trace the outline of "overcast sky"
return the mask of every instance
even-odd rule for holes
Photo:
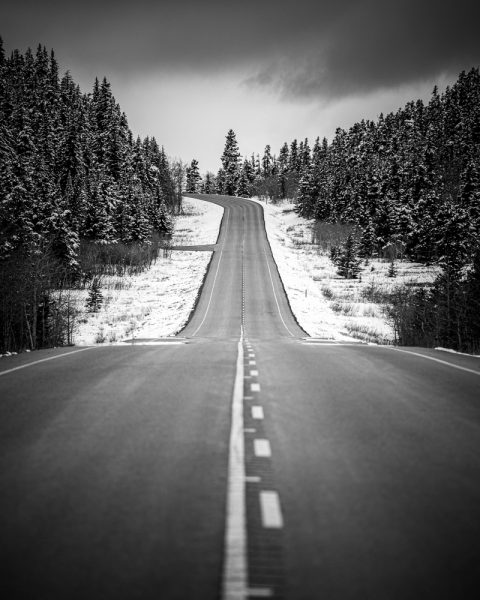
[[[376,119],[380,112],[395,110],[409,100],[421,97],[427,100],[435,83],[442,89],[454,81],[461,70],[480,66],[480,36],[478,32],[480,2],[476,0],[243,0],[231,2],[227,0],[106,0],[60,1],[52,0],[0,0],[0,30],[7,52],[43,45],[54,49],[63,71],[68,69],[84,92],[90,91],[95,77],[107,77],[135,135],[154,135],[170,155],[188,161],[197,157],[202,171],[218,169],[227,131],[234,128],[242,154],[261,153],[268,142],[276,153],[284,141],[291,142],[293,138],[331,137],[338,126],[347,128],[362,118]]]

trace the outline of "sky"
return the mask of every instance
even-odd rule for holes
[[[363,118],[376,119],[379,114],[397,110],[410,100],[420,98],[428,101],[435,84],[442,90],[455,81],[460,71],[480,66],[479,0],[245,0],[230,2],[226,0],[75,0],[0,0],[0,32],[6,51],[34,49],[40,44],[54,50],[62,72],[69,71],[85,93],[91,91],[94,79],[106,76],[135,136],[155,136],[169,155],[189,162],[196,157],[202,171],[218,171],[228,129],[234,129],[242,155],[261,154],[268,143],[276,154],[283,143],[308,137],[311,145],[317,136],[331,139],[337,127],[348,128]]]

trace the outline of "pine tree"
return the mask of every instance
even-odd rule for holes
[[[396,268],[395,261],[392,259],[390,263],[387,275],[390,278],[395,278],[397,274],[397,270]]]
[[[316,177],[313,169],[308,169],[304,174],[300,180],[299,185],[297,208],[297,212],[302,216],[306,218],[312,218],[314,215],[315,207],[319,192]]]
[[[245,169],[242,169],[238,183],[237,191],[237,195],[240,197],[249,197],[250,195],[250,186],[247,174],[246,175]]]
[[[355,240],[352,234],[349,234],[344,244],[337,255],[335,260],[338,274],[347,279],[356,279],[361,268],[360,265],[360,260],[358,257],[358,252]]]
[[[359,254],[360,256],[368,258],[374,254],[377,243],[377,238],[374,227],[373,220],[370,218],[365,226],[362,231],[361,240],[360,238]]]
[[[289,148],[287,143],[285,142],[281,148],[279,154],[278,162],[279,164],[279,169],[281,173],[285,173],[288,171],[289,159]]]
[[[298,143],[296,139],[294,139],[290,146],[289,167],[289,171],[293,173],[296,172],[298,173],[300,170],[300,163],[299,156]]]
[[[266,179],[272,175],[273,161],[271,153],[271,148],[268,144],[265,148],[262,160],[262,176]]]
[[[101,291],[101,287],[99,279],[95,277],[92,282],[86,302],[86,308],[88,312],[93,312],[95,313],[99,311],[103,303],[103,295]]]
[[[311,159],[311,152],[308,140],[308,138],[305,138],[304,143],[303,141],[302,152],[300,158],[300,165],[302,170],[308,169],[310,167]]]
[[[187,169],[186,188],[186,192],[195,193],[199,191],[200,181],[201,183],[201,177],[199,171],[198,162],[196,159],[192,159],[190,166]]]
[[[226,177],[224,169],[220,168],[215,179],[215,192],[218,194],[222,195],[226,193]]]
[[[202,188],[202,193],[207,194],[211,194],[215,192],[215,178],[212,172],[207,172],[205,176],[204,181]]]
[[[233,196],[236,194],[239,176],[240,155],[236,138],[234,131],[231,129],[227,132],[225,147],[221,159],[223,170],[223,192],[227,195]]]

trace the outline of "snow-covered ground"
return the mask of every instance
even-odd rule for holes
[[[101,288],[104,299],[101,309],[96,313],[89,313],[84,309],[88,290],[75,291],[77,308],[82,311],[78,319],[78,326],[74,339],[75,345],[90,345],[100,343],[115,343],[126,339],[139,338],[154,338],[174,335],[185,325],[195,302],[212,253],[208,251],[173,251],[166,258],[161,253],[151,268],[139,275],[102,277]],[[223,207],[203,201],[184,197],[183,204],[183,215],[176,218],[174,234],[172,241],[172,246],[191,246],[215,244],[223,214]]]
[[[314,223],[296,215],[293,203],[266,204],[257,200],[263,207],[268,238],[293,311],[299,323],[310,336],[338,340],[359,340],[378,343],[393,343],[393,332],[385,317],[382,305],[368,300],[369,293],[384,292],[406,282],[430,282],[436,277],[435,269],[407,261],[396,261],[397,277],[388,278],[389,261],[378,259],[364,263],[358,280],[346,280],[339,276],[328,255],[312,242],[312,227]],[[139,275],[120,277],[104,277],[102,281],[103,306],[98,313],[88,313],[85,309],[87,290],[77,291],[77,306],[82,310],[75,339],[76,345],[87,345],[99,343],[114,343],[133,338],[155,338],[175,335],[185,325],[195,302],[211,256],[209,251],[173,251],[169,257],[160,256],[150,269]],[[217,205],[195,199],[184,198],[184,214],[176,219],[172,246],[190,246],[214,244],[217,240],[223,209]]]
[[[312,242],[312,227],[314,222],[298,216],[294,211],[294,204],[286,201],[278,204],[267,203],[257,200],[263,207],[268,238],[294,314],[300,324],[310,336],[338,340],[359,340],[376,343],[393,343],[393,328],[386,322],[383,305],[369,301],[368,297],[380,292],[386,292],[403,283],[433,281],[436,275],[434,268],[406,261],[396,261],[397,275],[393,278],[387,277],[390,261],[379,259],[370,259],[367,264],[363,263],[359,279],[347,280],[339,276],[328,255]]]

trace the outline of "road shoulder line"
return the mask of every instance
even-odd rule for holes
[[[480,372],[475,370],[464,367],[433,357],[429,356],[419,353],[401,349],[397,348],[390,348],[393,350],[398,352],[405,353],[411,355],[416,356],[436,362],[450,367],[470,373],[475,375],[480,376]]]
[[[4,371],[0,371],[0,376],[6,375],[6,374],[38,364],[49,361],[57,359],[81,352],[95,348],[94,346],[87,347],[76,350],[66,353],[61,354],[30,362]]]
[[[222,245],[216,271],[215,274],[210,295],[206,309],[202,320],[197,329],[193,332],[192,336],[194,338],[203,325],[205,321],[209,311],[218,274],[221,262],[223,255],[224,245]],[[225,231],[227,231],[230,215],[230,209],[227,214],[227,221],[225,225]],[[223,221],[220,228],[220,232],[222,231],[223,225]],[[221,234],[219,232],[219,239]],[[207,271],[206,278],[208,275]],[[213,254],[212,257],[213,260]]]

